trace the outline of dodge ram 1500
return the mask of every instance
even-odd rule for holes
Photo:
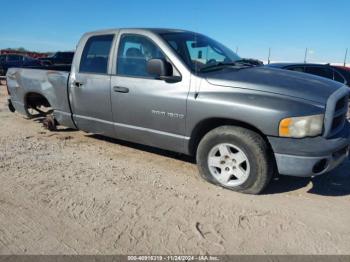
[[[201,34],[182,30],[160,29],[114,29],[87,33],[79,41],[74,57],[70,72],[53,70],[12,68],[8,70],[7,77],[10,109],[31,117],[33,109],[46,116],[49,129],[54,129],[57,124],[93,133],[161,148],[195,156],[201,176],[210,182],[232,190],[253,194],[261,193],[275,173],[296,176],[316,176],[332,170],[345,160],[349,153],[350,129],[346,116],[348,107],[348,88],[341,83],[315,76],[257,65],[239,57],[224,45]]]

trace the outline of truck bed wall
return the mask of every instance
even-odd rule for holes
[[[71,70],[71,65],[67,65],[61,64],[63,65],[51,65],[35,66],[29,66],[23,67],[21,68],[33,69],[50,70],[55,71],[68,72],[68,74]]]
[[[34,69],[14,68],[8,69],[7,78],[7,84],[10,92],[11,100],[16,110],[25,115],[25,110],[26,98],[28,94],[33,93],[40,94],[46,98],[54,110],[54,116],[61,125],[74,128],[75,126],[72,120],[67,87],[69,77],[69,73],[64,71]]]

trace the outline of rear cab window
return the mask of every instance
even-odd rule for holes
[[[103,74],[107,74],[108,67],[108,63],[113,40],[114,36],[113,34],[109,35],[99,35],[90,37],[86,43],[82,54],[79,69],[79,73],[90,73]]]

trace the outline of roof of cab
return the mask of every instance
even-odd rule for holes
[[[186,33],[184,32],[191,33],[195,33],[190,31],[179,29],[160,28],[114,28],[112,29],[106,29],[93,31],[85,33],[85,35],[89,35],[107,33],[115,33],[116,31],[123,30],[140,31],[152,32],[157,34],[170,33]]]

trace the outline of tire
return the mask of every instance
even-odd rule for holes
[[[196,159],[200,175],[209,182],[231,190],[248,194],[258,194],[262,192],[269,183],[274,171],[273,157],[267,144],[263,138],[257,133],[248,129],[232,126],[222,126],[212,130],[205,135],[200,142],[197,148]]]

